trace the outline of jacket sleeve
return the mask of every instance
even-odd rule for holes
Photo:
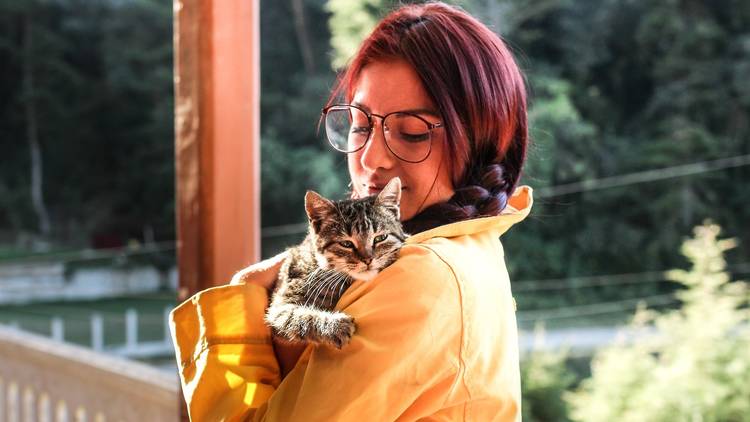
[[[188,343],[201,344],[193,353],[193,358],[183,362],[181,377],[185,396],[194,421],[235,420],[270,421],[331,421],[366,420],[393,421],[401,418],[412,420],[435,413],[449,399],[449,395],[462,388],[459,356],[462,328],[459,289],[451,269],[432,252],[425,248],[411,246],[403,248],[400,259],[371,282],[355,282],[341,299],[337,307],[355,318],[357,330],[350,343],[340,350],[323,346],[307,348],[294,369],[279,383],[278,366],[273,357],[268,330],[262,324],[263,307],[259,301],[245,312],[231,306],[246,321],[240,328],[257,330],[240,333],[230,331],[231,323],[220,327],[207,321],[218,314],[198,316],[204,320],[205,330],[199,330]],[[257,289],[247,287],[221,297],[222,316],[228,304],[265,298]],[[211,328],[225,334],[219,337],[210,334]],[[175,339],[191,337],[184,332]],[[201,300],[207,297],[196,299],[198,310]]]
[[[191,421],[234,421],[245,420],[257,407],[266,402],[281,381],[279,368],[274,354],[269,330],[262,321],[269,296],[265,288],[254,284],[236,284],[211,288],[200,292],[174,309],[170,316],[170,325],[182,387]]]

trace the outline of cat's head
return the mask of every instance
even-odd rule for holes
[[[310,230],[315,239],[317,263],[323,268],[334,269],[348,274],[357,280],[371,280],[380,271],[396,260],[400,248],[406,236],[399,221],[400,213],[401,184],[400,179],[394,177],[379,194],[365,198],[336,201],[329,200],[312,191],[308,191],[305,198],[305,205],[310,224]]]

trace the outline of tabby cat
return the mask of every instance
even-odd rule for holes
[[[265,318],[274,335],[291,342],[309,342],[329,345],[339,349],[348,343],[356,328],[353,318],[345,313],[333,310],[340,297],[354,280],[371,280],[382,270],[396,260],[401,246],[406,237],[399,219],[399,205],[401,193],[400,179],[394,178],[375,196],[351,200],[331,201],[309,190],[305,198],[305,206],[310,224],[307,237],[300,245],[290,248],[288,257],[283,264]]]

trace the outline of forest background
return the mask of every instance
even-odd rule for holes
[[[577,420],[674,420],[681,405],[688,415],[704,414],[704,420],[743,420],[750,412],[744,398],[750,390],[750,360],[746,356],[748,324],[747,289],[736,302],[718,294],[728,282],[750,274],[750,80],[750,2],[742,0],[625,1],[455,0],[501,35],[514,52],[528,82],[532,141],[522,182],[535,188],[535,205],[529,218],[502,237],[522,329],[542,321],[549,327],[621,325],[630,319],[638,303],[666,312],[670,330],[682,335],[671,347],[604,350],[593,362],[593,375],[569,401],[564,395],[592,373],[591,357],[537,355],[523,360],[524,420],[567,420],[571,411]],[[174,144],[171,0],[0,0],[0,264],[92,249],[160,245],[139,256],[139,262],[165,268],[174,264]],[[304,229],[303,199],[306,188],[334,197],[343,197],[347,182],[345,157],[330,150],[315,125],[338,71],[377,20],[396,3],[392,0],[261,0],[261,144],[263,255],[268,256],[301,239]],[[717,228],[701,229],[705,240],[687,253],[680,248],[706,218],[716,223],[735,248],[716,245]],[[692,267],[693,281],[686,290],[669,270]],[[703,400],[706,406],[684,401],[686,397]],[[94,260],[93,265],[114,265],[106,260]],[[712,288],[696,294],[704,284]]]
[[[657,296],[670,290],[662,271],[687,265],[678,248],[693,226],[708,218],[722,226],[726,235],[738,239],[740,246],[728,254],[729,270],[739,274],[750,270],[748,206],[750,195],[750,3],[740,0],[706,1],[553,1],[469,0],[457,2],[506,39],[528,79],[532,143],[522,182],[536,188],[536,203],[529,220],[503,237],[510,272],[524,310]],[[59,0],[22,2],[2,0],[0,12],[0,260],[29,254],[175,240],[172,70],[172,9],[170,1],[139,0]],[[376,21],[395,3],[387,0],[292,0],[261,2],[261,78],[263,255],[267,256],[302,238],[304,190],[311,189],[340,198],[346,190],[345,158],[330,151],[315,125],[338,70]]]

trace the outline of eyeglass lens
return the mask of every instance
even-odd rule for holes
[[[403,161],[416,162],[424,160],[430,152],[431,142],[431,130],[427,122],[411,114],[399,113],[394,113],[388,115],[382,123],[382,128],[386,143],[391,152]],[[365,113],[357,108],[346,106],[335,106],[327,111],[325,121],[326,133],[329,141],[334,148],[343,152],[353,152],[362,148],[369,138],[372,129],[370,121]]]

